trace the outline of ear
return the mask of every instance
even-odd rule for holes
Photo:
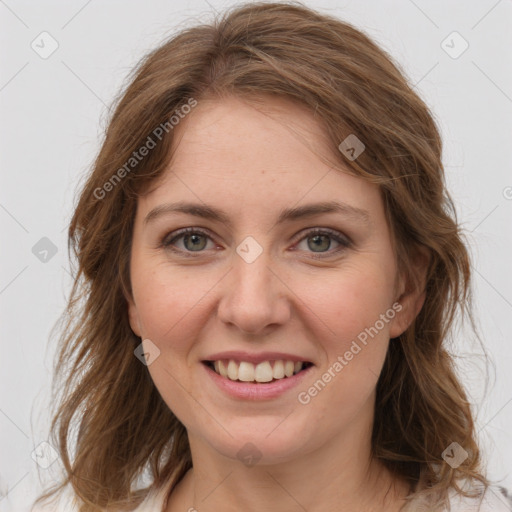
[[[399,303],[401,308],[396,308],[397,312],[391,324],[390,331],[390,338],[396,338],[405,332],[414,321],[421,310],[425,301],[426,295],[425,291],[427,274],[431,258],[429,250],[424,246],[417,246],[410,252],[410,272],[399,272],[395,302]]]
[[[130,326],[132,330],[138,337],[142,337],[141,331],[142,333],[141,324],[137,308],[133,299],[133,298],[129,297],[131,298],[127,298],[128,308],[128,313]]]

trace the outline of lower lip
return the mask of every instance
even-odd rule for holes
[[[282,379],[267,383],[260,383],[233,381],[218,374],[202,362],[201,365],[213,381],[220,389],[231,397],[247,400],[258,400],[273,399],[278,397],[298,385],[313,367],[311,366],[290,377],[286,377]]]

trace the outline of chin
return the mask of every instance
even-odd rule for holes
[[[234,424],[224,424],[225,430],[221,427],[217,430],[217,435],[213,437],[211,431],[202,435],[203,440],[221,455],[230,459],[238,459],[247,466],[256,465],[271,465],[291,461],[305,454],[310,443],[312,434],[306,430],[302,430],[292,423],[293,420],[285,416],[278,418],[274,417],[256,418],[246,418]]]

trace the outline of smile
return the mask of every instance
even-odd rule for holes
[[[291,377],[312,366],[312,363],[300,361],[282,360],[270,360],[262,361],[257,364],[247,361],[237,361],[232,359],[226,360],[204,361],[202,362],[220,376],[233,381],[263,383],[270,383]]]

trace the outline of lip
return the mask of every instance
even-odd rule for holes
[[[298,385],[314,366],[313,365],[290,377],[288,377],[268,383],[253,383],[237,381],[233,381],[216,373],[213,369],[202,363],[200,365],[209,377],[218,387],[221,391],[231,397],[244,400],[268,400],[277,398]],[[300,362],[303,359],[295,359]],[[228,353],[223,353],[224,357]],[[248,359],[241,359],[246,361]]]
[[[228,360],[232,359],[239,362],[242,361],[250,362],[254,364],[257,364],[264,361],[283,360],[289,360],[295,362],[313,362],[298,356],[281,352],[260,352],[256,354],[242,351],[227,351],[225,352],[219,352],[204,358],[204,361]]]

